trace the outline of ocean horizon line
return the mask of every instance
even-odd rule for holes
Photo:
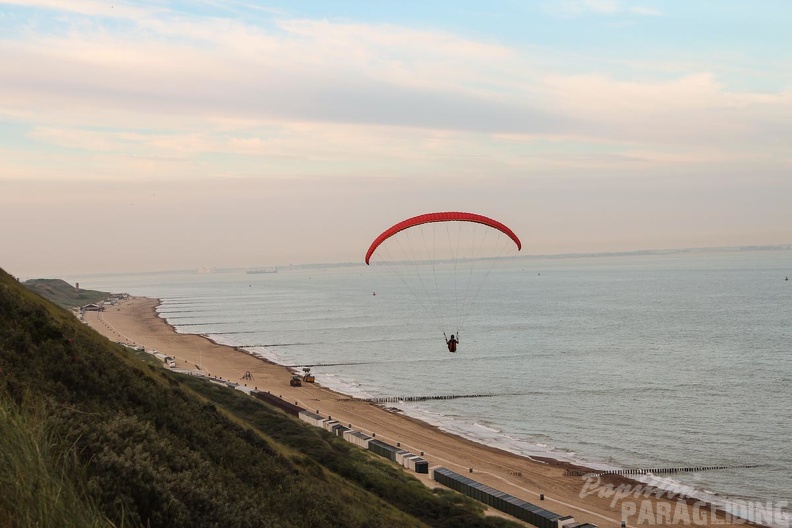
[[[698,253],[708,254],[721,252],[728,253],[764,251],[787,251],[792,250],[792,243],[776,244],[727,246],[705,246],[674,248],[595,252],[556,253],[534,255],[530,254],[524,254],[503,258],[510,261],[531,260],[554,260],[588,258],[652,256]],[[63,274],[68,279],[122,276],[131,274],[138,275],[157,275],[165,273],[174,274],[211,274],[238,273],[265,267],[276,268],[283,271],[292,270],[305,270],[335,268],[367,267],[363,260],[359,262],[344,261],[291,264],[220,267],[199,265],[193,268],[166,269],[143,271],[132,270],[105,272],[86,272],[78,274]]]

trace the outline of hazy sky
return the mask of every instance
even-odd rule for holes
[[[0,0],[0,267],[24,278],[101,272],[361,261],[373,237],[398,220],[429,211],[464,210],[491,216],[507,224],[521,237],[525,254],[575,253],[640,249],[792,243],[792,3],[787,0],[605,0],[235,1]]]

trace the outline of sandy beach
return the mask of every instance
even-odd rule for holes
[[[360,402],[316,384],[305,383],[300,387],[289,387],[290,369],[255,357],[242,350],[217,344],[201,336],[178,333],[154,312],[159,300],[147,298],[131,298],[101,312],[85,312],[86,322],[111,340],[144,346],[175,358],[177,368],[196,369],[199,364],[206,374],[271,392],[307,409],[338,420],[368,434],[376,433],[377,438],[424,456],[432,466],[442,466],[559,514],[573,516],[578,523],[587,522],[603,527],[621,527],[623,512],[628,513],[627,526],[650,525],[703,525],[736,526],[744,523],[730,521],[721,514],[713,517],[712,510],[690,500],[683,502],[649,495],[643,487],[628,497],[616,498],[614,492],[619,485],[630,486],[632,491],[641,484],[621,476],[604,476],[596,480],[565,476],[565,470],[581,468],[557,461],[532,459],[470,441],[404,415],[370,403]],[[439,486],[428,476],[414,474],[431,487]],[[241,379],[249,371],[253,380]]]

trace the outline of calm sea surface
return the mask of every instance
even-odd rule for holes
[[[236,272],[206,274],[170,273],[69,277],[83,287],[161,298],[160,314],[181,332],[203,334],[221,343],[241,346],[286,365],[311,365],[319,383],[359,397],[492,394],[496,396],[397,404],[406,412],[469,438],[519,453],[585,462],[600,468],[756,465],[760,467],[672,475],[674,480],[699,489],[704,497],[792,504],[792,280],[792,250],[779,250],[546,259],[533,258],[506,262],[490,274],[462,333],[459,353],[448,354],[441,333],[420,310],[414,297],[396,280],[365,266],[286,270],[261,275]]]

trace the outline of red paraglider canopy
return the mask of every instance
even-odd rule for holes
[[[379,245],[383,243],[385,240],[399,232],[411,227],[427,223],[459,221],[477,223],[491,227],[500,231],[507,235],[516,244],[518,251],[521,249],[521,242],[514,232],[503,224],[488,217],[472,213],[462,212],[435,212],[416,216],[400,222],[391,227],[378,236],[371,245],[366,254],[365,261],[368,266],[370,258]]]

